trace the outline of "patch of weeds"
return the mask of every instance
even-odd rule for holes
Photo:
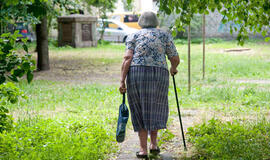
[[[257,122],[236,121],[232,122],[223,122],[217,119],[211,119],[211,120],[202,124],[192,127],[188,128],[188,140],[193,144],[196,149],[195,156],[199,159],[261,159],[270,159],[270,136],[270,122],[264,119]]]
[[[267,92],[256,90],[253,88],[245,88],[242,93],[242,97],[241,101],[243,106],[252,107],[252,108],[265,107],[270,106],[270,101],[269,103],[270,96],[269,92]]]
[[[168,142],[172,140],[175,136],[170,130],[166,129],[162,130],[160,130],[158,140],[158,146],[160,146],[164,144],[166,142]]]
[[[85,118],[53,119],[47,119],[39,118],[20,121],[14,128],[13,132],[3,132],[0,136],[0,145],[1,159],[11,159],[15,160],[34,159],[56,159],[60,160],[73,159],[91,159],[95,160],[100,159],[107,159],[106,155],[109,153],[116,152],[117,147],[116,146],[114,135],[103,122],[97,119],[92,119],[91,116]]]
[[[98,44],[101,45],[109,45],[111,43],[108,41],[102,40],[98,40]]]

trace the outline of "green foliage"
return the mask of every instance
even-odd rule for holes
[[[35,3],[26,3],[27,8],[27,12],[35,17],[39,18],[45,16],[49,16],[56,17],[60,15],[61,11],[71,11],[75,12],[80,8],[79,1],[77,0],[69,1],[71,0],[35,0]]]
[[[99,18],[103,19],[107,19],[108,17],[108,15],[106,15],[110,12],[114,12],[113,11],[115,8],[115,2],[116,4],[117,0],[109,0],[111,1],[105,0],[82,0],[87,4],[87,8],[90,13],[92,12],[92,8],[91,7],[93,6],[97,8],[98,10],[98,12]],[[100,32],[100,36],[99,40],[103,40],[103,37],[105,29],[105,23],[107,22],[103,21],[102,22],[102,30]]]
[[[16,160],[31,159],[82,159],[80,160],[89,159],[93,160],[104,159],[108,159],[109,154],[117,151],[118,147],[116,145],[115,136],[118,108],[121,101],[121,96],[117,88],[108,86],[96,85],[91,84],[83,85],[69,84],[61,82],[43,81],[37,80],[30,84],[25,86],[26,82],[20,82],[20,87],[30,98],[26,100],[20,100],[17,104],[8,106],[12,109],[21,110],[16,115],[17,123],[12,131],[0,134],[0,153],[3,153],[3,159],[12,159]],[[38,118],[34,114],[40,111],[44,118]],[[63,111],[57,112],[61,107]],[[55,114],[51,117],[49,116]]]
[[[160,146],[166,142],[168,142],[172,140],[175,136],[170,130],[166,129],[162,130],[159,131],[158,142],[158,146]]]
[[[3,27],[8,26],[6,25],[10,23],[12,24],[16,24],[14,23],[18,21],[27,22],[37,23],[39,22],[37,18],[32,15],[27,13],[27,9],[26,4],[29,4],[34,2],[34,0],[5,0],[0,2],[0,6],[1,8],[0,12],[1,26]],[[0,32],[3,33],[3,31]]]
[[[0,133],[0,145],[1,159],[25,160],[26,159],[56,159],[60,160],[73,159],[90,159],[95,160],[102,159],[106,159],[106,154],[116,151],[114,136],[111,131],[108,131],[107,124],[97,119],[94,119],[89,115],[85,117],[81,117],[65,119],[48,119],[38,118],[20,121],[15,127],[12,132],[8,132]]]
[[[11,0],[7,1],[1,2],[2,4],[1,5],[0,18],[7,21],[8,22],[17,21],[19,20],[28,23],[37,23],[39,22],[39,18],[47,15],[51,15],[58,16],[58,13],[63,10],[76,10],[81,7],[77,4],[79,4],[77,0],[72,1],[68,0],[19,0],[21,1],[15,0]]]
[[[18,82],[18,78],[20,78],[24,75],[27,74],[27,78],[28,82],[31,82],[33,78],[33,71],[35,68],[34,64],[36,63],[32,60],[31,61],[31,56],[28,52],[28,48],[26,44],[23,44],[23,48],[24,50],[27,54],[21,57],[15,52],[16,48],[15,47],[17,37],[21,36],[18,32],[17,30],[14,34],[6,33],[1,35],[0,44],[0,84],[2,84],[8,79],[15,82]],[[27,40],[22,40],[25,41]]]
[[[11,130],[13,127],[13,121],[12,116],[8,115],[9,111],[5,107],[1,106],[0,107],[0,133],[2,133],[4,131],[11,131]]]
[[[24,50],[27,54],[23,56],[19,56],[15,51],[16,50],[15,46],[17,37],[21,36],[18,31],[14,34],[6,33],[1,35],[0,42],[0,104],[0,133],[5,130],[10,131],[12,127],[12,119],[10,115],[8,115],[9,110],[5,107],[8,102],[13,104],[17,102],[20,96],[25,97],[14,84],[10,82],[6,83],[9,79],[11,81],[18,82],[20,78],[24,75],[28,75],[26,77],[29,84],[33,79],[33,71],[35,68],[35,61],[31,60],[31,56],[28,52],[28,48],[26,44],[26,39],[21,40],[24,42],[23,47]]]
[[[200,15],[194,15],[194,16],[191,21],[191,35],[192,39],[197,37],[201,37],[202,33],[202,16]],[[173,13],[169,15],[164,14],[160,13],[158,15],[160,23],[159,26],[162,28],[173,28],[174,24],[174,23],[177,19],[179,15],[178,15],[175,13]],[[186,27],[185,26],[184,31],[176,31],[174,37],[177,38],[187,38],[187,35],[188,27]]]
[[[90,7],[93,6],[97,8],[100,16],[100,18],[105,19],[107,18],[107,14],[108,12],[112,12],[113,11],[115,7],[115,2],[118,0],[109,0],[111,1],[105,0],[82,0],[87,4],[88,8],[87,8],[89,12],[93,12],[92,11]]]
[[[18,100],[19,97],[25,97],[23,94],[13,83],[9,82],[0,85],[0,133],[2,133],[4,131],[11,131],[11,130],[13,127],[13,120],[11,115],[9,115],[9,111],[6,107],[6,104],[10,102],[10,103],[15,104]]]
[[[205,123],[201,124],[194,127],[188,128],[189,141],[193,144],[197,151],[196,156],[199,159],[248,159],[270,159],[270,147],[269,143],[270,139],[270,122],[266,120],[262,120],[256,123],[235,121],[233,122],[223,122],[217,119],[213,119]]]
[[[19,21],[20,22],[22,22],[26,24],[31,24],[31,25],[40,23],[40,19],[47,15],[49,21],[48,25],[49,29],[52,25],[52,19],[57,17],[64,13],[66,14],[68,12],[77,13],[80,7],[79,2],[78,0],[24,0],[19,0],[21,1],[15,0],[7,0],[5,1],[0,3],[1,10],[0,11],[1,26],[4,30],[0,32],[1,33],[6,33],[5,28],[9,24],[14,24]]]
[[[122,0],[122,2],[124,6],[124,10],[127,11],[133,11],[131,10],[136,7],[133,6],[135,5],[131,3],[127,3],[127,0]]]
[[[184,31],[184,27],[190,24],[193,17],[197,14],[209,14],[210,11],[213,12],[216,10],[223,15],[222,23],[232,22],[230,28],[231,33],[238,31],[237,39],[240,45],[244,45],[244,41],[248,39],[248,31],[256,33],[261,33],[264,37],[267,35],[267,31],[269,26],[270,16],[270,1],[266,0],[254,0],[250,1],[242,0],[198,0],[194,1],[184,0],[160,0],[159,10],[169,15],[170,14],[175,12],[179,16],[176,20],[174,26],[175,26],[174,35],[177,29],[179,31]],[[236,24],[239,25],[239,28],[233,26]]]
[[[0,85],[0,89],[1,105],[5,105],[10,102],[10,103],[14,104],[19,101],[18,100],[18,99],[21,95],[24,99],[25,98],[27,97],[11,82],[7,82],[9,83],[5,83]]]
[[[5,132],[0,135],[0,150],[2,159],[12,159],[16,160],[33,159],[82,159],[80,160],[89,159],[93,160],[104,159],[109,159],[108,154],[116,152],[117,148],[115,140],[115,134],[117,118],[118,104],[121,103],[121,96],[116,88],[98,85],[82,85],[68,84],[61,82],[43,81],[37,80],[29,85],[25,85],[26,82],[20,82],[20,87],[29,97],[29,99],[20,101],[17,104],[8,106],[12,109],[20,109],[23,113],[18,113],[17,117],[18,121],[14,128],[11,132]],[[35,116],[34,113],[39,112],[44,115],[44,118]],[[59,107],[63,107],[61,112],[53,111]],[[51,117],[50,114],[56,114]],[[28,111],[31,113],[24,114]]]

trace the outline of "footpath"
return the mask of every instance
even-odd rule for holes
[[[161,146],[161,153],[159,157],[154,157],[150,155],[149,159],[158,160],[177,160],[181,159],[181,155],[183,154],[184,149],[183,145],[182,136],[180,133],[180,126],[178,116],[171,116],[171,122],[168,128],[175,136],[172,141],[168,142]],[[136,152],[139,151],[139,142],[138,135],[133,130],[129,129],[126,134],[127,136],[125,140],[121,145],[120,150],[118,154],[116,159],[119,160],[139,160],[136,156]],[[185,134],[187,132],[187,128],[193,126],[194,124],[195,123],[200,121],[201,115],[203,111],[197,110],[186,109],[182,111],[181,111],[184,130]],[[189,149],[189,145],[188,143],[188,147]]]

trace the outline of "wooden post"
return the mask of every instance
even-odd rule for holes
[[[191,70],[190,55],[191,46],[190,48],[191,42],[191,27],[189,23],[188,32],[188,90],[190,94],[191,88],[191,72],[190,74]]]
[[[203,80],[205,77],[205,14],[203,14],[202,21],[202,31],[203,45],[203,67],[202,65],[203,69]]]

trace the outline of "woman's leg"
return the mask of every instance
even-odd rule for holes
[[[156,131],[150,131],[150,135],[151,139],[150,149],[157,149],[157,138],[158,130],[154,130]]]
[[[147,130],[142,129],[138,132],[140,143],[140,153],[138,154],[142,155],[146,155],[147,153],[147,142],[148,134]]]

